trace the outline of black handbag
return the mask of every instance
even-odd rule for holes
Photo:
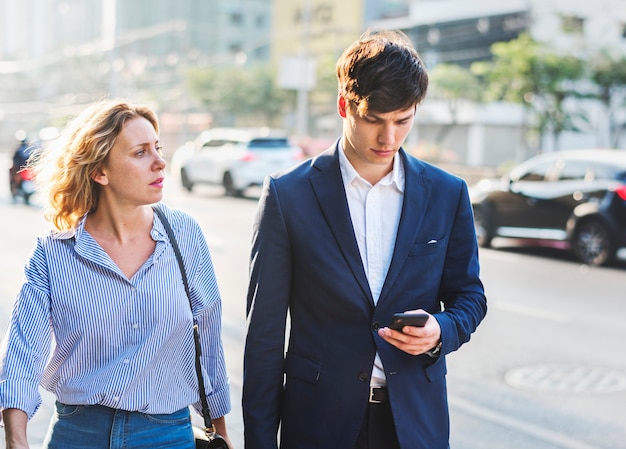
[[[197,323],[193,327],[195,351],[195,367],[198,380],[199,392],[202,408],[202,415],[204,422],[204,428],[193,426],[196,449],[229,449],[228,445],[223,437],[216,432],[215,427],[211,421],[210,412],[206,398],[206,392],[201,370],[200,355],[201,357],[201,348]],[[183,283],[189,302],[190,307],[192,307],[186,272],[184,267],[181,253],[169,222],[161,209],[157,206],[152,207],[162,223],[165,229],[175,253],[176,257],[181,273]]]
[[[204,430],[196,426],[193,426],[193,429],[195,441],[195,445],[196,449],[229,449],[227,444],[225,440],[220,435],[215,432],[214,426],[209,429],[205,428]],[[205,431],[213,429],[208,433]]]

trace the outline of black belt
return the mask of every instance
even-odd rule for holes
[[[389,400],[388,395],[388,391],[386,387],[370,387],[369,392],[369,403],[379,404],[382,403],[387,403]]]

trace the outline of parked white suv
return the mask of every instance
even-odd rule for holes
[[[287,135],[284,131],[265,128],[214,128],[202,133],[195,142],[185,145],[174,153],[172,166],[179,173],[182,186],[191,192],[195,184],[204,184],[223,185],[226,195],[242,196],[247,187],[261,185],[267,175],[289,168],[301,160],[303,156],[302,150],[289,142]]]

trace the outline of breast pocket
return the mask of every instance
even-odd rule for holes
[[[417,243],[413,244],[409,251],[409,257],[425,255],[430,255],[439,253],[443,254],[446,250],[447,244],[447,236],[444,236],[440,238],[433,238],[426,241],[421,241]]]

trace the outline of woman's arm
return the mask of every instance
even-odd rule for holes
[[[226,441],[230,449],[234,448],[228,436],[226,423],[225,418],[226,417],[219,417],[221,418],[213,419],[212,421],[217,433],[223,437]]]
[[[28,449],[28,444],[26,435],[27,421],[28,421],[27,414],[21,410],[12,408],[2,410],[2,415],[5,429],[6,449]]]

